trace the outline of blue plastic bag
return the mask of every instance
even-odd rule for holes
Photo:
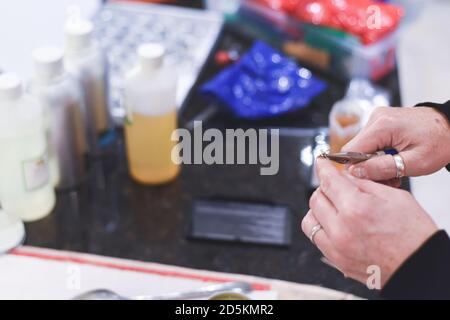
[[[204,95],[212,96],[231,109],[235,116],[248,119],[260,119],[278,116],[291,111],[301,109],[309,105],[311,100],[325,90],[327,86],[325,82],[313,76],[309,70],[298,66],[294,61],[262,42],[257,42],[238,62],[224,70],[213,79],[202,86],[201,91]]]

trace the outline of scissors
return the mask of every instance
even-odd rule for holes
[[[389,149],[391,150],[380,151],[373,154],[360,153],[356,152],[345,152],[337,153],[323,152],[319,157],[333,161],[337,163],[346,165],[347,164],[357,164],[379,156],[390,154],[390,155],[394,155],[398,153],[395,149]]]

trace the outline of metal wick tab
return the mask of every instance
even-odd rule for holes
[[[318,156],[322,158],[333,161],[340,164],[355,164],[363,162],[368,160],[374,156],[375,155],[362,153],[353,152],[333,153],[328,152],[324,152]]]

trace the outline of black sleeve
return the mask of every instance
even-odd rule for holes
[[[427,102],[421,103],[416,106],[418,106],[431,107],[438,110],[439,111],[445,115],[446,115],[450,122],[450,101],[446,102],[447,103],[442,104]]]
[[[385,286],[381,292],[382,297],[388,299],[450,299],[450,239],[445,231],[439,231],[433,236],[399,268]]]
[[[427,102],[421,103],[415,106],[418,106],[431,107],[439,111],[446,116],[449,122],[450,122],[450,101],[447,102],[443,104],[442,104]],[[450,170],[450,164],[446,167],[449,172]]]

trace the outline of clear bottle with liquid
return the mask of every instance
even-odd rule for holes
[[[64,70],[63,61],[63,51],[56,47],[41,47],[33,51],[34,76],[31,82],[30,91],[39,101],[43,107],[48,141],[48,153],[51,176],[54,186],[58,189],[69,189],[78,186],[86,175],[86,158],[87,146],[84,120],[84,103],[79,84]]]
[[[346,145],[349,141],[353,139],[362,128],[363,111],[358,104],[354,104],[351,100],[343,100],[336,103],[333,107],[329,118],[330,128],[329,132],[330,138],[330,151],[333,153],[341,152],[342,147]]]
[[[384,91],[374,86],[367,79],[353,79],[349,86],[345,97],[333,106],[329,116],[329,127],[330,151],[334,153],[340,152],[343,147],[356,136],[369,120],[371,114],[376,107],[387,106],[390,104],[389,95]],[[339,164],[338,167],[344,167]]]
[[[108,106],[107,60],[103,52],[94,40],[93,34],[94,28],[93,24],[89,21],[78,18],[68,20],[65,29],[65,37],[66,41],[65,50],[65,66],[69,73],[77,79],[81,86],[83,94],[86,111],[86,124],[89,152],[93,155],[99,155],[101,152],[100,138],[112,129],[112,121]]]
[[[180,167],[172,161],[171,154],[177,142],[171,140],[172,132],[177,129],[177,113],[176,100],[177,78],[173,69],[164,66],[164,47],[155,43],[141,45],[138,49],[139,63],[128,75],[125,82],[125,103],[128,113],[127,122],[125,126],[126,143],[129,169],[131,176],[137,181],[144,184],[154,185],[166,183],[176,178],[180,171]]]
[[[0,149],[2,153],[0,159],[0,199],[3,209],[25,221],[35,221],[48,215],[54,207],[56,198],[53,186],[50,177],[47,153],[47,142],[45,131],[44,119],[42,109],[37,102],[23,92],[21,81],[15,74],[1,74],[0,79]]]

